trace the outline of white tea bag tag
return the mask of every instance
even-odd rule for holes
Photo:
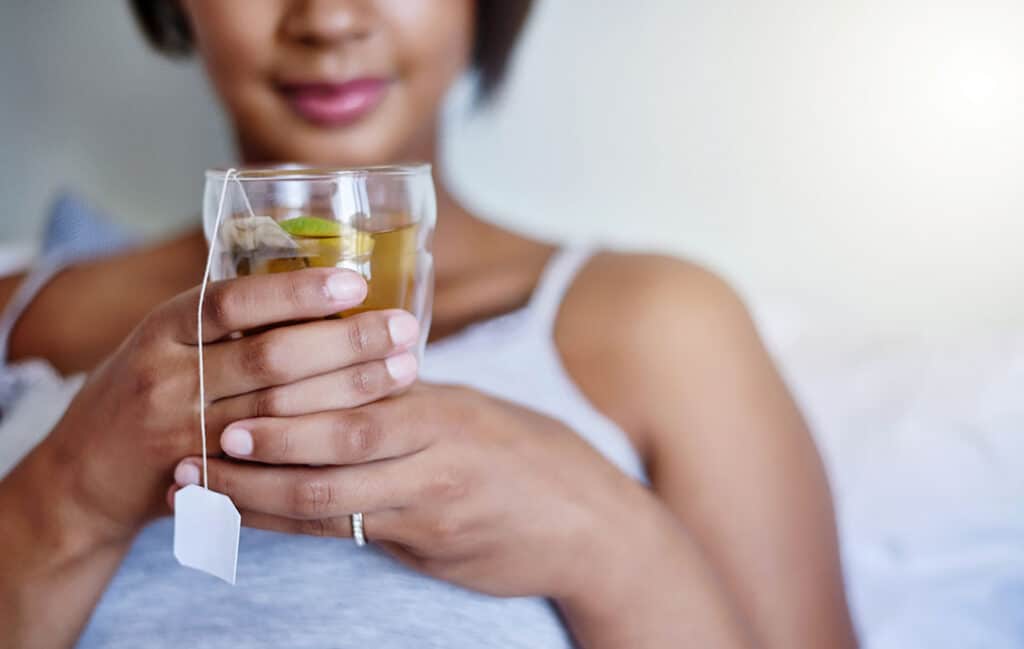
[[[175,493],[174,524],[174,555],[181,564],[213,575],[235,585],[240,529],[240,514],[228,496],[194,485],[189,485]]]
[[[208,485],[205,376],[204,368],[203,306],[221,226],[229,182],[235,179],[250,216],[250,223],[266,231],[267,224],[254,214],[235,169],[229,169],[225,174],[216,217],[210,239],[209,251],[200,291],[196,316],[197,336],[200,431],[202,446],[202,486],[190,485],[176,492],[173,551],[176,558],[181,564],[213,575],[231,584],[235,584],[240,532],[240,514],[228,496],[209,490]],[[274,229],[279,227],[270,219]]]

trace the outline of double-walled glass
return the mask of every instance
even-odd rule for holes
[[[281,168],[207,171],[203,207],[204,227],[208,243],[215,246],[211,268],[211,281],[249,275],[284,272],[311,267],[335,267],[352,269],[362,274],[370,285],[368,295],[362,306],[337,314],[341,317],[371,309],[400,308],[413,313],[421,322],[421,339],[417,352],[421,358],[429,327],[433,287],[433,265],[431,243],[436,217],[436,205],[430,165],[421,164],[350,169]]]

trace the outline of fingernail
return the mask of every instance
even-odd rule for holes
[[[222,434],[221,441],[221,446],[224,451],[233,456],[247,456],[251,454],[253,449],[253,438],[250,432],[241,428],[229,428]]]
[[[176,483],[181,486],[199,484],[200,480],[200,471],[197,465],[190,461],[184,460],[178,464],[174,472],[174,478]]]
[[[414,355],[410,353],[405,353],[390,357],[385,360],[386,367],[393,380],[400,383],[404,383],[415,375],[417,370],[417,361]]]
[[[340,301],[350,301],[360,299],[365,296],[366,284],[364,280],[352,271],[346,271],[333,274],[328,278],[326,284],[327,290],[333,299]]]
[[[411,345],[416,342],[418,335],[418,323],[412,315],[406,312],[400,312],[390,318],[388,325],[390,336],[394,345],[401,346]]]

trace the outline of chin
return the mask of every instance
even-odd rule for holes
[[[394,140],[393,134],[381,133],[379,129],[346,129],[303,128],[292,130],[279,130],[268,134],[254,147],[242,147],[250,164],[296,163],[306,165],[341,167],[361,167],[409,161],[407,149],[398,145]]]

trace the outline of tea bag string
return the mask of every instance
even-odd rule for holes
[[[244,188],[238,177],[238,171],[234,168],[230,168],[225,172],[215,220],[211,234],[208,254],[199,296],[197,311],[197,333],[200,429],[202,441],[202,472],[203,488],[208,490],[207,445],[205,384],[204,359],[203,309],[207,289],[223,216],[229,182],[233,180],[237,183],[247,210],[250,216],[256,218]]]

